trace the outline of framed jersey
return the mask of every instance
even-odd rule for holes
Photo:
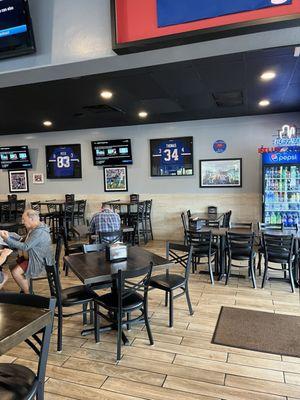
[[[81,144],[69,144],[67,145],[54,145],[46,146],[46,161],[47,179],[69,179],[80,178],[82,177],[81,158]]]
[[[180,176],[193,175],[193,137],[178,137],[176,138],[168,138],[154,139],[150,140],[151,173],[151,176]]]

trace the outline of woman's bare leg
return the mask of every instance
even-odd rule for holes
[[[0,290],[1,290],[7,281],[9,277],[7,273],[4,271],[2,271],[3,277],[4,278],[1,284],[0,285]]]
[[[18,285],[25,294],[29,294],[29,284],[24,274],[24,270],[18,265],[16,265],[11,271],[13,278]]]

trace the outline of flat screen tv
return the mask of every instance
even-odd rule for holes
[[[0,58],[12,57],[35,52],[35,44],[29,9],[28,2],[27,0],[0,0]]]
[[[176,137],[174,138],[168,138],[154,139],[150,140],[151,173],[151,176],[155,177],[160,176],[180,176],[193,175],[193,137]]]
[[[29,146],[14,146],[0,147],[0,169],[25,169],[32,168],[28,147]]]
[[[99,166],[110,166],[127,165],[132,164],[132,160],[131,143],[130,139],[122,139],[118,140],[110,140],[92,141],[92,148],[94,165]]]
[[[73,179],[82,177],[81,156],[81,144],[67,144],[65,145],[52,145],[46,146],[46,163],[47,179]]]

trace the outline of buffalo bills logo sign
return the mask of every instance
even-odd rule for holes
[[[225,152],[225,151],[227,147],[226,143],[222,140],[216,140],[218,141],[214,142],[213,146],[213,150],[217,153],[221,153]]]

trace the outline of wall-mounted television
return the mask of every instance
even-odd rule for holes
[[[118,140],[110,140],[92,141],[92,148],[94,165],[99,166],[108,166],[127,165],[132,164],[132,158],[131,143],[130,139],[122,139]]]
[[[193,137],[177,137],[173,138],[150,139],[151,175],[154,177],[159,176],[180,176],[193,175]]]
[[[28,2],[27,0],[0,0],[0,58],[12,57],[35,52],[35,44],[29,9]]]
[[[52,145],[46,146],[46,163],[47,179],[67,179],[80,178],[82,177],[81,158],[81,144],[68,144],[66,145]]]
[[[25,146],[14,146],[0,147],[0,169],[25,169],[32,168],[32,166],[29,153],[28,146],[24,145]],[[1,6],[1,1],[0,4]]]

